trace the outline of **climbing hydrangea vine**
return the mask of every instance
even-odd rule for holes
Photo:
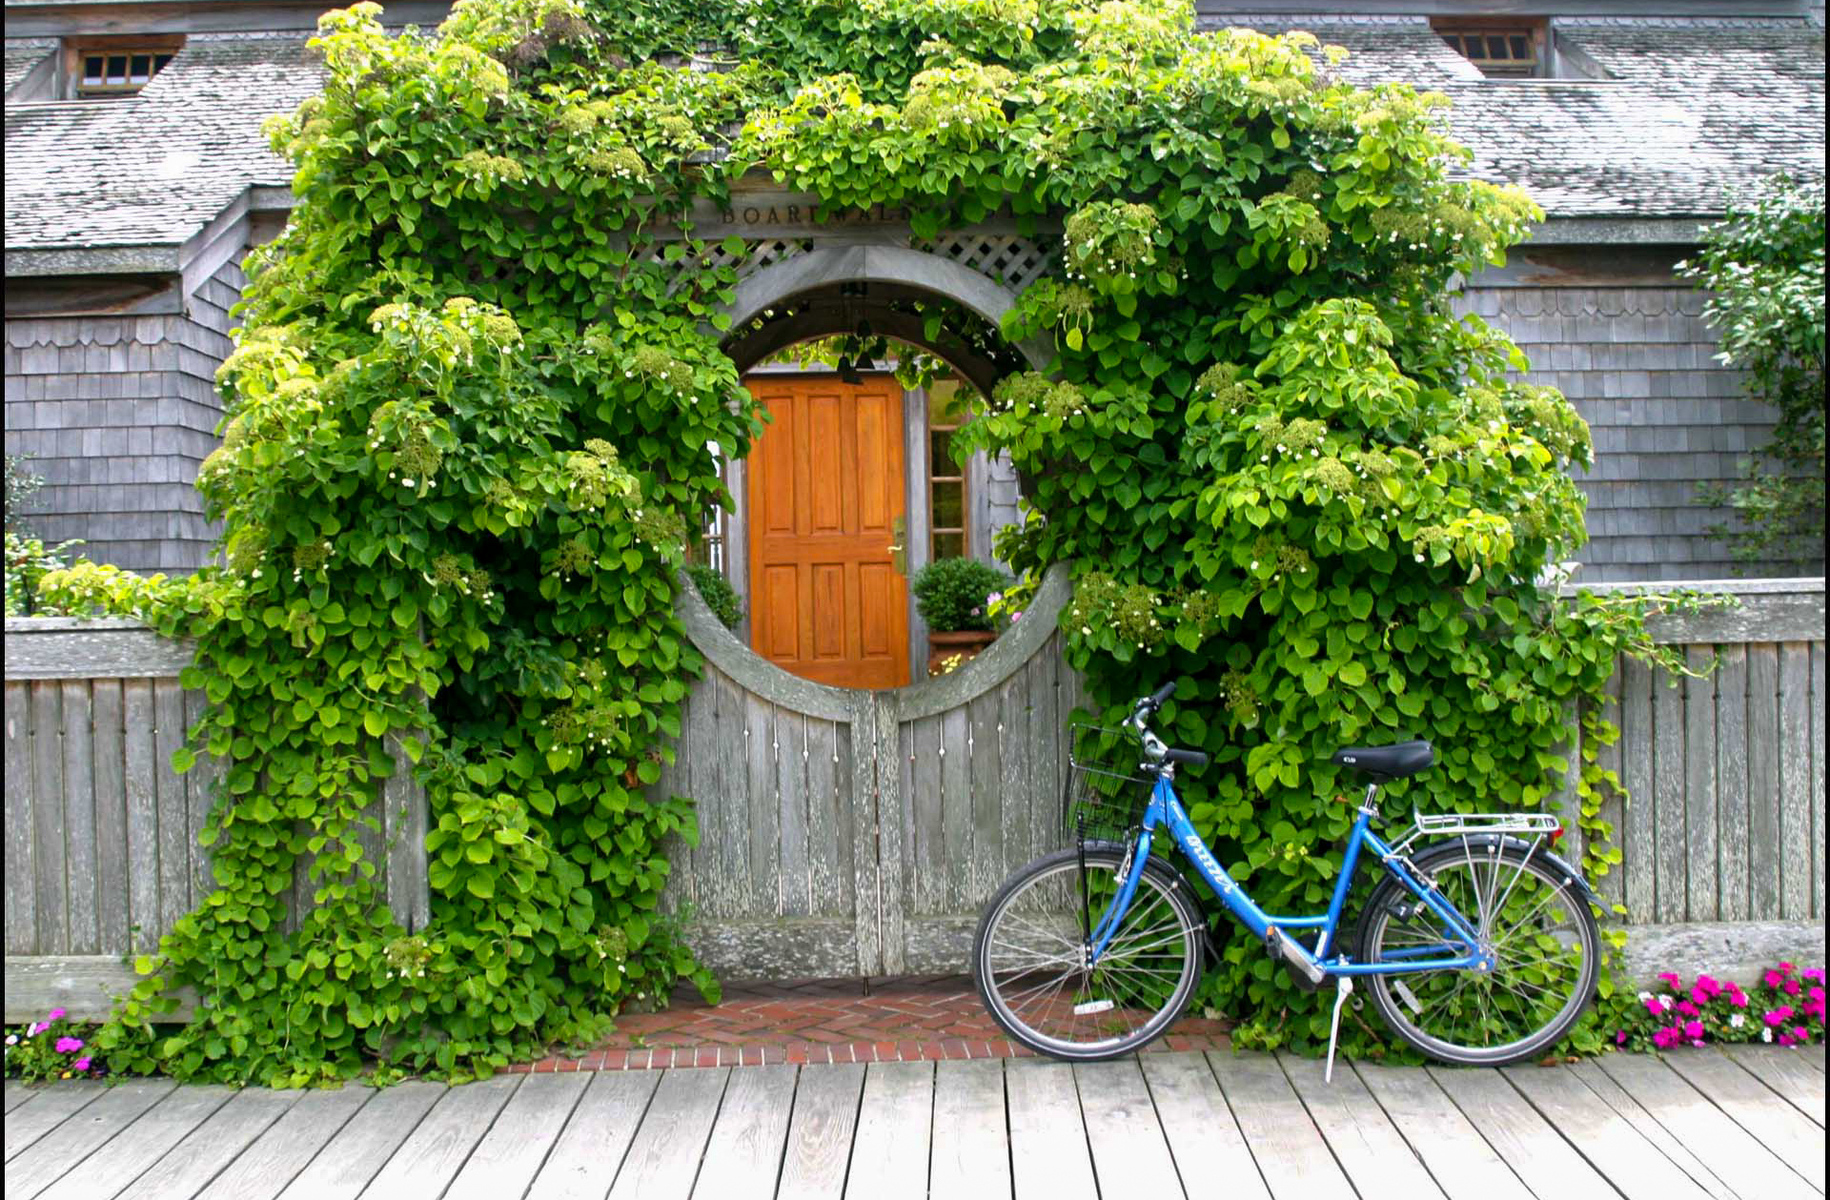
[[[1582,540],[1582,504],[1566,470],[1589,462],[1587,431],[1560,395],[1515,381],[1523,361],[1507,340],[1443,298],[1452,276],[1498,260],[1540,214],[1520,192],[1452,178],[1443,99],[1399,85],[1357,91],[1331,75],[1341,53],[1306,36],[1195,30],[1188,3],[1072,0],[461,0],[435,35],[385,32],[374,4],[326,14],[315,42],[325,90],[269,125],[274,149],[294,163],[296,207],[281,238],[251,254],[243,333],[220,377],[230,419],[199,485],[226,530],[226,565],[178,585],[60,579],[65,595],[128,593],[167,630],[199,639],[188,681],[212,701],[186,752],[220,759],[223,785],[207,829],[216,887],[167,938],[101,1038],[113,1063],[201,1078],[296,1085],[376,1069],[480,1075],[552,1043],[593,1037],[622,1005],[656,1001],[681,974],[716,988],[658,913],[669,835],[696,836],[690,799],[651,795],[699,659],[673,613],[685,540],[722,495],[714,455],[742,456],[762,427],[720,343],[743,244],[696,237],[694,200],[721,207],[749,171],[818,196],[823,210],[903,205],[920,236],[1002,214],[1059,243],[1056,270],[1030,287],[1003,332],[1056,347],[1050,373],[1008,376],[960,439],[1011,456],[1024,476],[1028,519],[1000,549],[1023,572],[1074,561],[1080,586],[1064,618],[1070,658],[1108,706],[1178,677],[1172,734],[1216,759],[1186,781],[1195,820],[1272,908],[1316,903],[1329,882],[1321,848],[1347,828],[1325,749],[1409,732],[1437,739],[1443,765],[1393,799],[1433,807],[1542,804],[1560,770],[1568,702],[1597,692],[1621,646],[1644,639],[1635,608],[1555,605],[1543,571]],[[409,762],[429,794],[430,921],[409,934],[379,901],[371,814],[382,780]],[[1255,946],[1231,942],[1205,993],[1261,1041],[1311,1041],[1315,1004],[1286,990]],[[188,1026],[145,1023],[181,984],[203,1001]],[[285,895],[303,873],[316,903],[294,913]]]

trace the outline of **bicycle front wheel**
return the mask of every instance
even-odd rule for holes
[[[1594,994],[1600,963],[1600,935],[1587,898],[1575,882],[1518,847],[1471,841],[1438,844],[1415,856],[1416,867],[1433,878],[1438,891],[1468,921],[1497,959],[1491,972],[1456,970],[1368,976],[1365,982],[1382,1017],[1399,1036],[1425,1054],[1456,1065],[1499,1065],[1531,1059],[1557,1042],[1576,1021]],[[1359,957],[1364,963],[1437,956],[1454,941],[1442,922],[1408,891],[1388,876],[1372,893],[1362,920]]]
[[[1205,923],[1185,884],[1171,868],[1156,859],[1147,862],[1134,896],[1099,961],[1089,969],[1085,964],[1083,929],[1095,928],[1121,884],[1127,847],[1114,843],[1089,844],[1085,847],[1085,879],[1081,877],[1079,852],[1071,848],[1037,859],[1013,876],[992,900],[980,922],[973,948],[973,974],[982,999],[994,1019],[1015,1041],[1045,1055],[1068,1061],[1098,1061],[1134,1051],[1165,1031],[1185,1009],[1201,976]]]

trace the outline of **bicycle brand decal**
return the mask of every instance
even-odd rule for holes
[[[1072,1010],[1075,1016],[1091,1015],[1112,1010],[1115,1006],[1115,1001],[1108,1000],[1096,1000],[1074,1005]]]

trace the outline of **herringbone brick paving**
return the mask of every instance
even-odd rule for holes
[[[619,1016],[615,1035],[583,1054],[557,1056],[508,1068],[520,1072],[651,1069],[798,1063],[829,1063],[1027,1057],[1033,1052],[1010,1042],[987,1014],[968,976],[934,976],[869,979],[817,980],[727,985],[721,1004],[708,1006],[689,985],[677,990],[667,1011]],[[1217,1049],[1226,1045],[1226,1022],[1189,1015],[1147,1049],[1156,1051]]]

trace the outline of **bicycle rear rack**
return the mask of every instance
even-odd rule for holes
[[[1420,838],[1426,837],[1519,834],[1531,836],[1535,840],[1561,831],[1561,821],[1556,815],[1547,813],[1435,814],[1426,815],[1415,811],[1412,830],[1393,847],[1394,853],[1403,853]]]

